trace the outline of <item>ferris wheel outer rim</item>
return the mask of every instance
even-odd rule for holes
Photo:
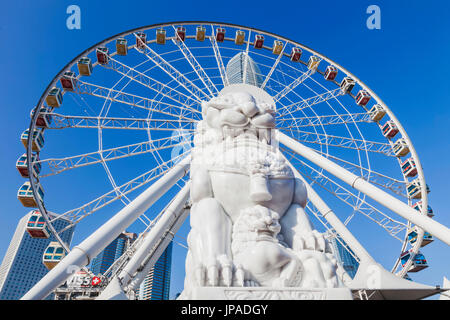
[[[122,36],[128,35],[138,31],[143,31],[160,27],[179,25],[195,25],[208,24],[212,26],[218,26],[240,28],[265,34],[296,45],[307,51],[316,55],[344,72],[347,76],[351,76],[362,88],[369,92],[372,97],[385,109],[387,114],[395,123],[409,147],[411,156],[415,162],[417,169],[417,175],[421,184],[422,204],[422,209],[421,214],[427,214],[428,200],[428,196],[426,190],[426,183],[422,167],[416,151],[410,139],[402,125],[393,113],[381,99],[361,80],[339,64],[313,49],[307,46],[280,35],[256,28],[231,23],[212,21],[174,21],[172,22],[158,23],[135,28],[116,34],[98,42],[82,52],[74,58],[61,69],[51,81],[40,98],[30,123],[29,132],[34,132],[36,120],[39,115],[39,110],[51,88],[55,85],[62,74],[73,66],[79,58],[87,55],[103,44],[106,44]],[[68,253],[70,250],[66,243],[64,243],[48,218],[48,213],[45,207],[43,201],[37,201],[38,207],[51,230],[50,230],[57,240],[64,248]],[[424,231],[419,228],[418,238],[415,245],[412,249],[414,253],[418,252],[421,245]],[[36,198],[37,193],[35,182],[31,174],[29,180],[33,194]],[[27,154],[28,159],[31,159],[32,152],[31,143],[32,140],[28,139]],[[27,164],[28,170],[32,170],[30,160]],[[398,256],[396,264],[401,260]],[[413,255],[411,255],[409,262],[412,261]],[[405,236],[404,247],[407,240]],[[409,196],[407,200],[412,200]],[[44,133],[45,127],[42,131]]]

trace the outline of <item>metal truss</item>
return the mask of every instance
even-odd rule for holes
[[[209,92],[211,97],[212,97],[219,92],[215,85],[189,49],[186,45],[184,41],[178,41],[172,38],[172,42],[177,46],[184,56],[205,87]],[[174,26],[174,30],[176,30]]]
[[[270,79],[272,75],[279,63],[283,55],[286,45],[286,43],[285,43],[281,51],[273,65],[268,73],[265,78],[262,84],[261,85],[261,89],[264,89]]]
[[[277,128],[281,130],[282,128],[287,130],[293,128],[314,126],[333,125],[347,124],[360,123],[364,122],[369,123],[373,122],[371,119],[370,114],[366,113],[357,113],[353,114],[326,115],[320,116],[311,117],[287,118],[277,118]]]
[[[184,145],[191,142],[181,139],[181,142],[173,143],[174,139],[176,141],[180,138],[184,137],[186,134],[179,131],[179,135],[138,143],[112,148],[84,154],[61,158],[53,158],[36,161],[41,164],[43,168],[48,168],[51,172],[39,176],[41,178],[58,174],[64,171],[75,169],[81,167],[128,157],[155,152],[161,150],[168,149]]]
[[[162,176],[184,157],[187,153],[184,153],[165,162],[142,174],[123,184],[117,188],[119,190],[114,189],[91,201],[75,209],[70,210],[56,216],[52,221],[52,222],[62,217],[69,219],[72,223],[58,232],[60,234],[74,225],[78,223],[83,219],[88,216],[106,206],[120,199],[124,195],[126,195],[137,189]]]
[[[168,62],[160,55],[152,49],[145,43],[143,43],[146,49],[140,50],[136,47],[135,48],[137,51],[144,55],[157,66],[174,80],[194,97],[198,100],[206,99],[210,100],[210,96],[197,86],[178,70],[174,67]],[[136,38],[138,38],[136,34],[134,34]]]
[[[173,120],[149,118],[131,118],[109,117],[98,117],[80,116],[64,115],[53,113],[41,113],[44,115],[51,115],[53,121],[47,129],[81,128],[119,129],[132,130],[150,130],[163,131],[194,130],[193,126],[197,122],[190,120]]]
[[[277,111],[280,115],[280,117],[284,117],[288,114],[301,110],[337,97],[343,95],[343,91],[339,88],[331,90],[303,100],[292,104],[281,107]],[[280,113],[281,109],[284,112]]]
[[[362,166],[326,153],[319,150],[315,150],[320,154],[338,163],[341,167],[346,169],[353,173],[358,174],[363,178],[368,181],[374,184],[382,187],[391,191],[395,194],[407,198],[407,195],[405,189],[406,185],[405,181],[396,179],[386,175],[378,172],[371,169],[368,169]]]
[[[184,105],[187,110],[196,111],[189,106],[194,105],[200,102],[200,99],[197,98],[195,99],[188,94],[183,93],[170,86],[163,83],[121,62],[110,57],[107,65],[102,65],[104,68],[113,70],[122,75],[150,89],[156,93],[161,95],[177,103]]]
[[[228,77],[227,76],[222,58],[217,43],[214,28],[215,27],[211,26],[212,32],[212,36],[209,37],[210,41],[211,42],[215,57],[222,81],[223,85],[225,86],[229,85]]]
[[[335,136],[326,134],[315,133],[298,130],[290,129],[282,130],[293,133],[298,141],[322,145],[346,148],[364,151],[379,153],[383,154],[387,156],[395,157],[390,144],[379,142],[370,141],[366,140],[354,139],[346,137]]]
[[[356,211],[364,215],[372,221],[379,225],[393,237],[403,243],[403,239],[399,238],[397,234],[407,229],[407,225],[399,221],[393,219],[378,209],[368,203],[363,199],[353,193],[319,171],[306,164],[306,163],[296,158],[298,162],[302,167],[301,172],[315,184],[319,185],[319,186],[335,196]]]
[[[314,69],[309,69],[288,85],[286,86],[278,93],[273,97],[275,103],[277,102],[284,97],[307,79],[314,73]]]
[[[181,105],[170,104],[124,92],[111,89],[79,80],[78,85],[75,92],[79,94],[86,94],[101,98],[112,102],[116,102],[147,110],[149,111],[156,112],[173,117],[179,117],[184,119],[191,120],[195,118],[199,120],[200,111],[190,108],[186,108]]]

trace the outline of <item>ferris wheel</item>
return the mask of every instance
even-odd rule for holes
[[[404,128],[386,104],[358,78],[336,62],[302,44],[269,32],[232,24],[208,22],[175,22],[148,26],[125,32],[109,38],[86,50],[70,62],[54,77],[31,113],[31,124],[20,137],[27,151],[17,162],[17,167],[26,180],[18,193],[19,200],[27,207],[36,207],[29,229],[39,237],[56,236],[52,246],[62,248],[65,254],[53,255],[55,265],[71,251],[60,235],[71,227],[94,233],[119,210],[135,210],[126,220],[117,221],[123,231],[139,219],[142,234],[151,230],[166,208],[178,199],[177,193],[183,193],[188,183],[188,158],[196,125],[202,118],[201,103],[214,97],[229,84],[242,82],[263,88],[276,102],[276,125],[281,151],[318,197],[340,222],[332,222],[323,207],[310,199],[306,209],[316,226],[338,241],[344,241],[341,232],[343,226],[356,234],[370,233],[373,238],[383,239],[390,256],[388,270],[402,278],[429,266],[421,249],[433,241],[433,235],[416,224],[424,217],[431,217],[433,213],[428,203],[429,191],[418,155]],[[371,240],[362,251],[346,243],[344,247],[359,262],[361,252],[381,250]],[[94,251],[98,253],[109,243],[88,237]],[[145,206],[135,206],[133,199],[148,195]],[[55,228],[56,221],[66,221],[65,228]],[[113,239],[117,230],[109,229],[108,239]],[[437,237],[446,230],[441,229],[432,233]]]

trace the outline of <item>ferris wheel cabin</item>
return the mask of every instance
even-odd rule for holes
[[[65,91],[74,91],[76,84],[77,78],[76,80],[76,75],[74,72],[70,71],[67,71],[61,76],[60,81],[61,85]]]
[[[422,253],[418,252],[413,258],[413,262],[408,271],[409,272],[417,272],[424,269],[428,267],[427,261]],[[404,252],[401,256],[401,260],[402,266],[405,266],[410,257],[412,253],[411,251],[412,250]]]
[[[416,225],[414,228],[409,229],[408,234],[408,241],[412,244],[413,244],[417,241],[418,233],[418,229]],[[434,241],[434,240],[431,234],[425,231],[421,245],[421,247],[423,247]]]
[[[422,198],[421,187],[420,183],[419,178],[417,178],[407,185],[407,190],[408,196],[409,196],[414,199],[418,199]],[[430,191],[429,187],[430,186],[426,185],[426,192],[429,193]]]
[[[116,40],[116,50],[117,54],[122,56],[126,56],[128,52],[128,46],[127,41],[125,38],[121,37]]]
[[[46,223],[44,218],[40,213],[38,210],[33,210],[28,220],[26,229],[32,238],[47,239],[50,235],[50,231]]]
[[[360,90],[357,95],[355,100],[356,100],[357,105],[364,106],[366,106],[369,101],[370,101],[371,97],[369,93],[365,90]]]
[[[24,154],[17,160],[16,165],[16,167],[22,177],[27,178],[29,178],[27,155],[28,154]],[[40,173],[41,168],[41,164],[35,161],[39,161],[39,158],[37,154],[32,154],[33,169],[33,173],[35,177],[36,176]]]
[[[180,41],[185,41],[186,30],[185,27],[181,26],[180,26],[176,28],[176,33],[175,35],[177,40]]]
[[[283,42],[278,40],[274,40],[272,51],[273,54],[277,55],[281,54],[281,53],[283,49]]]
[[[410,152],[409,147],[404,138],[400,138],[394,143],[393,150],[394,154],[398,157],[401,157],[406,155]]]
[[[87,57],[84,57],[80,59],[79,60],[77,63],[78,70],[81,76],[90,76],[92,73],[92,64],[91,59]]]
[[[198,26],[196,29],[196,40],[199,41],[204,41],[206,37],[206,28],[202,26]]]
[[[324,78],[329,81],[334,81],[338,73],[338,69],[335,67],[331,65],[328,65],[326,69],[324,74]]]
[[[409,177],[413,177],[417,175],[417,168],[413,159],[414,158],[410,158],[408,159],[402,163],[402,170],[405,176]]]
[[[399,131],[399,130],[394,122],[395,121],[390,120],[385,123],[385,124],[382,128],[383,135],[387,138],[391,138],[395,136]]]
[[[46,102],[48,106],[53,107],[60,107],[61,103],[62,105],[63,98],[62,93],[60,89],[56,87],[53,87],[49,92],[46,98]]]
[[[108,49],[107,47],[98,47],[96,50],[96,52],[97,60],[99,64],[104,65],[108,63],[109,62]]]
[[[245,32],[241,30],[237,30],[235,34],[235,44],[238,45],[242,45],[244,43],[245,39]]]
[[[353,79],[349,77],[345,77],[341,82],[340,87],[343,93],[343,94],[347,94],[351,93],[352,90],[355,85],[355,81]]]
[[[264,36],[262,35],[255,35],[254,46],[255,49],[261,49],[263,47],[264,43]]]
[[[52,121],[52,117],[49,111],[50,111],[50,108],[42,107],[41,108],[39,114],[36,120],[36,127],[43,128],[48,128]],[[33,108],[30,113],[31,118],[32,117],[34,116],[35,110],[37,108]]]
[[[308,69],[311,70],[315,72],[317,69],[319,65],[321,60],[320,58],[315,56],[311,56],[308,61]]]
[[[421,212],[423,205],[422,206],[422,201],[419,201],[412,205],[412,207],[420,212]],[[428,204],[427,209],[427,216],[431,218],[434,217],[434,213],[431,207]]]
[[[147,37],[146,33],[142,32],[136,32],[136,48],[142,51],[145,50],[147,41]]]
[[[34,131],[32,141],[32,151],[37,152],[38,152],[43,148],[44,144],[44,138],[42,129],[40,129]],[[22,133],[21,138],[21,140],[26,149],[27,147],[29,135],[29,129],[27,129]]]
[[[302,55],[302,51],[301,49],[297,47],[293,47],[291,53],[290,57],[291,61],[296,62],[300,61],[301,55]]]
[[[381,120],[384,116],[386,114],[386,110],[380,105],[379,104],[375,104],[369,111],[370,116],[372,120],[373,121],[377,122]]]
[[[35,199],[32,190],[31,185],[29,181],[26,181],[20,188],[18,191],[17,196],[22,205],[26,207],[37,207],[38,205],[37,200],[41,201],[42,202],[44,195],[44,193],[42,188],[39,183],[37,186],[38,199]]]
[[[156,30],[156,43],[159,44],[164,45],[166,42],[166,30],[162,28]]]
[[[216,29],[216,42],[223,42],[225,38],[225,29],[220,27]]]
[[[58,242],[54,241],[55,242],[50,242],[49,246],[45,249],[43,256],[43,264],[50,270],[56,266],[64,257],[65,255],[65,251],[64,249]]]

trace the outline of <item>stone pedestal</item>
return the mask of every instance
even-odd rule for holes
[[[195,300],[352,300],[352,294],[350,289],[346,288],[335,288],[315,289],[295,288],[297,287],[287,288],[259,287],[197,287],[192,289],[192,299]]]

